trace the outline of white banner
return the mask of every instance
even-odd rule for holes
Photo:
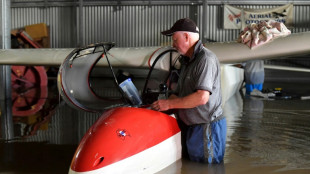
[[[264,20],[266,21],[271,19],[280,22],[284,23],[286,27],[292,27],[293,25],[293,4],[288,4],[283,6],[275,8],[267,9],[250,9],[240,8],[228,5],[224,5],[224,29],[242,29],[246,26],[252,23],[259,23]]]

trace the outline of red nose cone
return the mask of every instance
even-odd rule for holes
[[[109,165],[129,157],[145,150],[159,143],[176,134],[180,131],[175,118],[159,112],[151,110],[139,108],[115,108],[104,113],[88,131],[81,141],[71,164],[71,170],[78,172],[83,172],[95,170]]]

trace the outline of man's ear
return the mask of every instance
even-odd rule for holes
[[[189,39],[189,34],[185,32],[184,35],[184,36],[187,42]]]

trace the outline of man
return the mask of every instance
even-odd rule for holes
[[[211,163],[220,163],[223,159],[225,151],[226,135],[226,120],[222,115],[222,109],[221,107],[222,101],[220,81],[220,66],[216,55],[204,47],[199,39],[199,32],[198,28],[194,22],[187,18],[178,20],[169,30],[161,32],[163,35],[172,36],[173,43],[173,47],[177,49],[179,53],[188,58],[187,62],[182,64],[181,71],[175,95],[171,95],[167,100],[159,100],[154,102],[151,106],[154,110],[163,111],[171,109],[178,109],[178,116],[182,133],[182,149],[187,149],[188,156],[192,161]]]
[[[252,61],[248,61],[242,65],[244,65],[244,71],[246,86],[245,84],[246,90],[246,94],[250,95],[253,90],[256,89],[260,91],[262,91],[263,87],[265,73],[264,72],[264,61],[262,60],[250,60]]]

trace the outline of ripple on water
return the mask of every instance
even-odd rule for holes
[[[310,169],[310,119],[310,112],[309,108],[310,104],[310,100],[265,100],[254,98],[244,98],[243,103],[238,105],[242,107],[241,112],[239,115],[233,112],[237,118],[230,118],[229,111],[225,111],[228,122],[228,138],[227,142],[228,146],[227,152],[237,153],[241,156],[256,159],[252,163],[253,165],[266,166],[283,166],[277,171],[283,171],[299,169]]]

